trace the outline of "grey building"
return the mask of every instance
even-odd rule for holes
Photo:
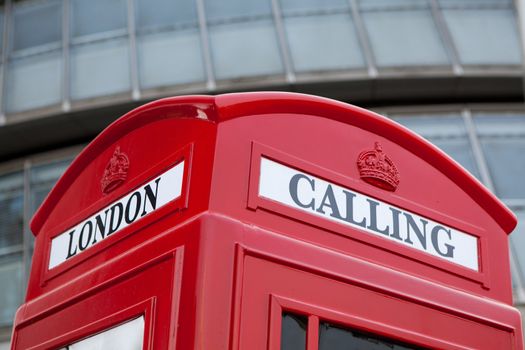
[[[525,140],[524,75],[519,9],[525,9],[521,0],[56,0],[0,1],[0,281],[0,349],[8,348],[13,315],[23,298],[31,262],[33,239],[27,223],[56,180],[83,146],[112,121],[129,110],[152,99],[181,94],[214,94],[234,91],[267,90],[295,91],[329,97],[372,109],[396,120],[427,138],[460,163],[507,204],[518,216],[520,223],[511,237],[513,283],[516,306],[525,305]]]

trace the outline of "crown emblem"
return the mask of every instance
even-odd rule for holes
[[[389,191],[395,191],[399,183],[399,172],[390,158],[385,155],[379,142],[375,142],[375,149],[361,152],[358,157],[357,164],[361,179],[370,184]]]
[[[120,147],[117,146],[110,160],[106,166],[101,183],[101,187],[104,194],[107,194],[114,190],[118,187],[126,180],[129,167],[129,160],[126,154],[120,151]]]

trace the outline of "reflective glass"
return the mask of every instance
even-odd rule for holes
[[[127,11],[126,0],[71,0],[71,33],[72,37],[76,37],[98,33],[113,31],[127,28]]]
[[[514,11],[510,8],[480,8],[480,4],[470,1],[471,7],[456,7],[452,5],[465,5],[461,0],[442,2],[443,8],[443,14],[451,33],[462,63],[475,65],[486,64],[521,64],[521,56],[519,34]]]
[[[400,342],[373,335],[335,325],[325,322],[321,322],[319,328],[319,350],[382,350],[386,349],[393,350],[399,350],[422,349],[422,348],[416,346],[400,343]]]
[[[68,346],[68,350],[104,350],[108,349],[131,350],[142,350],[143,346],[144,328],[144,317],[140,317],[136,319],[105,331]]]
[[[14,51],[20,50],[42,45],[53,43],[59,43],[62,38],[62,12],[61,2],[57,1],[47,1],[45,2],[19,3],[14,6],[12,28],[12,42],[11,46]]]
[[[101,96],[125,92],[130,90],[130,71],[128,41],[126,39],[118,40],[104,41],[99,43],[83,45],[78,45],[71,50],[71,97],[76,100]]]
[[[336,69],[360,68],[365,66],[364,60],[358,40],[357,34],[351,17],[349,13],[340,13],[342,14],[320,15],[289,17],[284,19],[285,28],[294,67],[296,71],[314,71]]]
[[[137,40],[138,52],[138,61],[140,81],[141,88],[149,88],[194,82],[205,81],[205,75],[200,42],[200,34],[198,30],[189,29],[191,30],[181,30],[173,32],[164,32],[139,36]]]
[[[0,258],[0,281],[3,281],[2,286],[0,289],[0,326],[4,326],[11,325],[13,321],[14,315],[17,309],[22,302],[23,293],[22,270],[23,272],[22,258],[20,253],[13,256]]]
[[[525,161],[525,115],[520,115],[502,114],[498,115],[485,113],[486,114],[476,114],[474,120],[481,144],[497,194],[500,198],[507,199],[521,199],[525,198]]]
[[[335,9],[340,10],[348,10],[349,4],[348,0],[281,0],[280,3],[283,15],[287,15],[297,13],[313,12],[322,11],[334,11]]]
[[[288,313],[283,313],[281,323],[281,350],[306,350],[306,345],[307,319],[306,317]]]
[[[18,112],[26,110],[48,106],[60,103],[62,96],[62,53],[57,51],[55,52],[47,53],[12,59],[8,66],[7,76],[6,109],[9,112]]]
[[[389,8],[376,8],[377,2],[361,2],[362,17],[370,40],[373,52],[378,66],[383,67],[435,65],[447,65],[449,61],[440,36],[426,1],[418,1],[419,5],[424,4],[425,6],[419,8],[392,7],[396,4],[403,5],[398,1],[388,1]]]
[[[207,20],[210,22],[227,21],[237,18],[264,17],[271,17],[272,12],[270,0],[223,0],[219,1],[215,0],[205,0],[205,7]]]
[[[20,171],[0,176],[0,253],[4,248],[8,248],[22,244],[23,218],[23,172]]]
[[[395,120],[422,136],[445,152],[475,176],[479,179],[480,177],[470,142],[468,138],[467,131],[461,116],[447,115],[437,116],[433,116],[394,117]]]
[[[283,72],[283,68],[277,41],[277,35],[272,20],[260,20],[262,21],[245,22],[229,24],[210,26],[209,31],[212,53],[212,58],[215,70],[215,74],[218,79],[232,79],[250,76],[275,74]]]
[[[31,213],[33,214],[40,205],[56,182],[67,168],[71,161],[70,159],[61,161],[48,163],[32,167],[30,173],[31,206]]]
[[[4,13],[3,8],[0,8],[0,52],[2,51],[3,45],[3,38],[4,20]]]
[[[150,28],[157,28],[178,25],[196,24],[197,20],[196,2],[193,0],[135,0],[135,7],[137,26],[138,30]]]

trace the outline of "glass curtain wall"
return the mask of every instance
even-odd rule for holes
[[[134,0],[135,12],[135,24],[137,39],[138,69],[139,73],[140,87],[146,89],[198,82],[204,82],[206,79],[202,52],[196,4],[194,0],[175,1],[171,0]]]
[[[465,110],[445,115],[441,114],[418,114],[406,115],[394,113],[391,117],[419,134],[443,150],[480,180],[511,208],[517,216],[519,223],[514,232],[510,235],[514,289],[517,301],[521,303],[525,302],[525,184],[525,137],[525,113],[503,112],[482,112]]]
[[[46,196],[58,178],[65,171],[72,158],[68,157],[42,163],[28,160],[15,171],[0,172],[0,279],[7,282],[0,290],[0,327],[10,327],[16,310],[23,300],[33,251],[33,236],[29,231],[29,220]]]
[[[111,98],[140,98],[141,90],[160,94],[168,88],[184,88],[190,83],[204,90],[216,91],[216,80],[233,90],[238,82],[275,77],[286,78],[293,84],[295,75],[330,71],[359,72],[370,75],[417,70],[425,74],[436,69],[460,76],[471,68],[498,71],[511,68],[520,75],[522,58],[516,9],[513,0],[196,0],[15,0],[0,5],[0,31],[8,30],[6,35],[0,35],[0,79],[3,89],[1,110],[8,115],[50,107],[68,109],[71,102],[81,101],[88,102]]]

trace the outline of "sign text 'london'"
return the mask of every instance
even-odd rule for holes
[[[56,267],[72,257],[92,247],[96,244],[135,222],[180,196],[182,189],[184,166],[184,161],[164,172],[164,173],[112,203],[80,223],[52,239],[49,265],[49,269]]]

